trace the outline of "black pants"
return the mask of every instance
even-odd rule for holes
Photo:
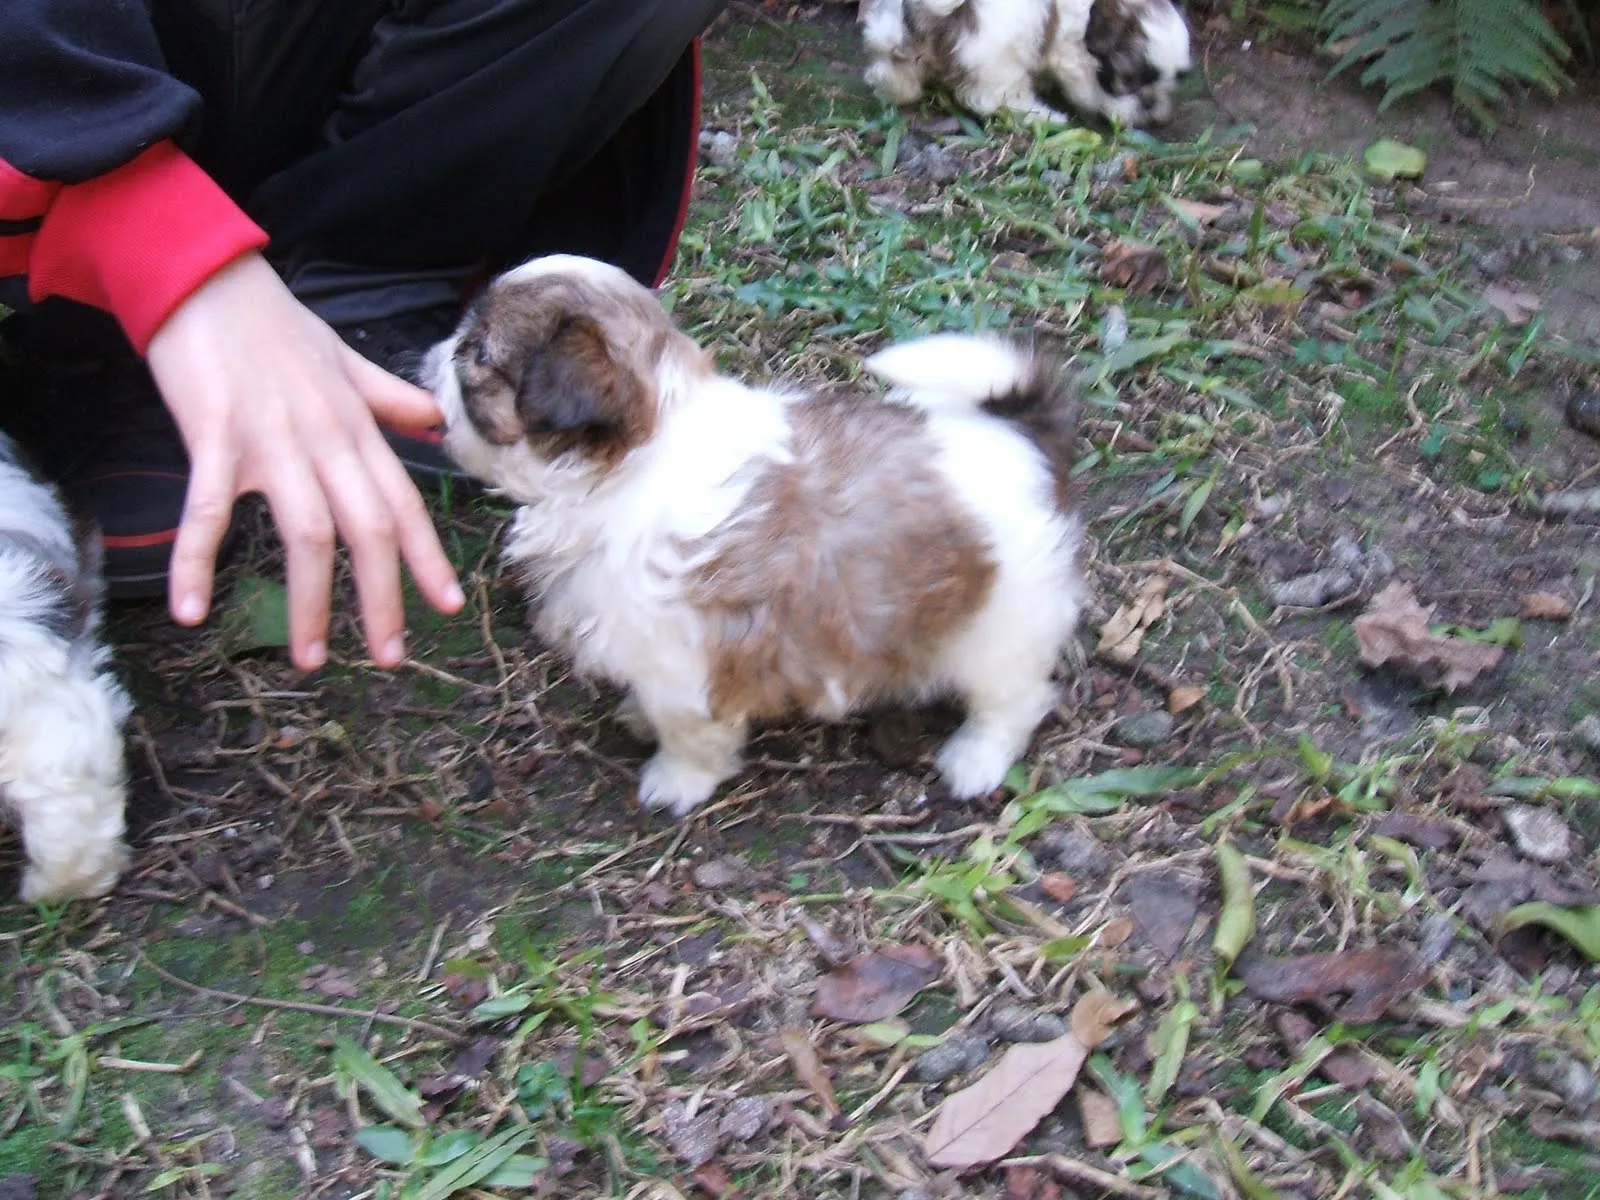
[[[205,98],[203,125],[185,148],[273,238],[267,254],[301,300],[336,325],[372,320],[457,299],[473,278],[538,252],[580,252],[613,261],[647,284],[659,281],[677,239],[696,147],[699,87],[696,39],[724,0],[152,0],[154,18],[169,68]]]

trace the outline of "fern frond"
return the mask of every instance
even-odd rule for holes
[[[1544,16],[1536,0],[1326,0],[1321,25],[1329,44],[1350,43],[1329,74],[1335,75],[1359,63],[1367,63],[1361,82],[1384,87],[1383,108],[1435,85],[1448,84],[1453,101],[1490,129],[1494,126],[1493,108],[1503,103],[1505,83],[1518,80],[1554,95],[1571,81],[1561,67],[1572,52]]]

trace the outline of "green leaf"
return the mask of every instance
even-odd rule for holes
[[[1215,475],[1200,483],[1191,492],[1180,515],[1179,528],[1180,533],[1186,533],[1202,511],[1212,492],[1215,482]]]
[[[434,1167],[446,1164],[466,1153],[483,1141],[482,1135],[476,1130],[462,1128],[450,1131],[430,1141],[415,1160],[419,1166]]]
[[[1179,1192],[1206,1200],[1221,1200],[1221,1194],[1213,1181],[1191,1161],[1184,1159],[1176,1161],[1182,1152],[1168,1142],[1158,1142],[1140,1148],[1140,1158],[1156,1170]]]
[[[1182,1000],[1171,1009],[1161,1022],[1154,1035],[1153,1046],[1158,1053],[1146,1087],[1146,1102],[1153,1108],[1157,1106],[1176,1081],[1186,1054],[1192,1028],[1200,1014],[1197,1006],[1190,1000]]]
[[[859,1027],[857,1031],[858,1035],[874,1045],[886,1048],[894,1046],[904,1041],[910,1033],[910,1027],[904,1021],[890,1020],[876,1022]]]
[[[1251,877],[1248,866],[1242,854],[1230,842],[1219,842],[1214,851],[1220,875],[1222,905],[1213,942],[1214,952],[1225,969],[1231,967],[1255,933],[1256,925]]]
[[[256,650],[286,647],[289,643],[287,596],[284,583],[253,574],[244,574],[237,578],[228,605],[219,623],[219,635],[224,652],[230,659]]]
[[[1541,901],[1522,904],[1503,914],[1496,922],[1496,934],[1501,936],[1528,925],[1539,925],[1552,930],[1569,940],[1592,961],[1600,961],[1600,906],[1582,906],[1565,908]]]
[[[513,1154],[489,1176],[482,1180],[484,1186],[490,1188],[530,1189],[538,1185],[541,1175],[549,1165],[548,1159],[531,1155]]]
[[[335,1038],[334,1065],[337,1071],[360,1086],[378,1107],[395,1120],[410,1129],[423,1129],[426,1124],[420,1100],[402,1084],[395,1075],[350,1039],[340,1036]]]
[[[1600,784],[1586,777],[1570,776],[1553,779],[1530,777],[1504,777],[1491,783],[1485,790],[1490,795],[1518,798],[1529,798],[1550,795],[1565,799],[1600,799]]]
[[[455,1160],[430,1178],[425,1185],[413,1193],[415,1200],[441,1200],[489,1178],[510,1160],[522,1146],[533,1140],[534,1131],[519,1127],[513,1127],[494,1136]]]
[[[1399,178],[1419,178],[1426,168],[1427,158],[1424,152],[1393,139],[1385,138],[1372,143],[1365,152],[1364,161],[1369,172],[1386,182]]]
[[[386,1125],[376,1125],[360,1128],[355,1135],[355,1140],[367,1153],[385,1163],[402,1166],[410,1165],[416,1156],[417,1142],[413,1135],[405,1129]]]
[[[1191,339],[1186,330],[1151,338],[1129,340],[1102,360],[1099,375],[1103,378],[1128,370],[1148,360],[1164,356]]]
[[[1051,939],[1043,943],[1040,948],[1040,954],[1047,963],[1055,964],[1070,961],[1090,945],[1092,938],[1086,936],[1067,936]]]
[[[521,1013],[532,1005],[532,999],[526,992],[510,992],[497,996],[488,998],[474,1007],[470,1015],[473,1021],[482,1023],[492,1021]]]

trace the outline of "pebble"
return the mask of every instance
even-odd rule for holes
[[[770,1119],[770,1109],[768,1102],[760,1097],[741,1097],[728,1106],[720,1120],[719,1133],[744,1142],[758,1135]]]
[[[1335,565],[1352,572],[1359,571],[1365,566],[1366,556],[1357,541],[1348,535],[1339,535],[1333,542],[1330,552],[1330,557]]]
[[[730,167],[737,159],[737,141],[733,134],[725,130],[711,131],[707,130],[699,134],[699,151],[701,156],[709,165],[720,168]]]
[[[972,1034],[958,1034],[922,1054],[916,1061],[916,1074],[918,1079],[927,1083],[940,1083],[957,1075],[976,1069],[988,1059],[989,1045],[983,1037]]]
[[[1570,829],[1560,817],[1548,809],[1532,805],[1514,804],[1502,809],[1502,818],[1519,852],[1529,859],[1544,863],[1555,863],[1567,861],[1574,853],[1574,840]]]
[[[1419,927],[1421,956],[1428,965],[1439,963],[1455,941],[1457,930],[1454,918],[1444,913],[1434,913],[1423,919]]]
[[[1116,181],[1125,179],[1129,161],[1136,156],[1126,153],[1122,153],[1105,162],[1095,165],[1092,169],[1092,180],[1100,183]]]
[[[936,184],[946,184],[954,181],[961,173],[960,159],[951,150],[936,144],[930,144],[907,160],[904,166],[906,173],[914,177],[924,177]]]
[[[1010,1042],[1045,1042],[1064,1036],[1068,1028],[1066,1021],[1056,1014],[1034,1011],[1018,1005],[1003,1005],[992,1011],[988,1019],[989,1028],[999,1040]]]
[[[1574,428],[1591,436],[1600,437],[1600,392],[1589,389],[1577,389],[1569,396],[1565,411],[1567,423]]]
[[[1116,722],[1112,729],[1112,735],[1120,745],[1137,749],[1148,749],[1160,746],[1171,737],[1175,726],[1175,717],[1160,708],[1127,716]]]
[[[736,857],[726,856],[710,860],[695,867],[692,873],[693,882],[699,888],[708,890],[727,887],[744,877],[745,869],[744,863]]]
[[[1588,750],[1590,754],[1600,758],[1600,714],[1591,714],[1586,716],[1574,726],[1573,734],[1579,743]]]
[[[1107,354],[1113,353],[1126,343],[1129,332],[1128,316],[1122,306],[1113,304],[1107,308],[1099,337],[1102,351]]]
[[[1053,858],[1060,869],[1077,880],[1102,876],[1110,870],[1112,863],[1111,856],[1100,839],[1085,829],[1072,828],[1044,834],[1039,843],[1042,849]]]
[[[1268,587],[1268,594],[1275,605],[1308,608],[1317,608],[1356,589],[1356,580],[1349,570],[1341,567],[1332,567],[1299,576]]]

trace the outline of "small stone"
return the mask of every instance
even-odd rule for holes
[[[729,131],[709,131],[699,133],[699,149],[702,159],[709,165],[720,168],[727,168],[735,162],[737,155],[737,140]]]
[[[1589,389],[1579,389],[1570,394],[1566,407],[1566,420],[1572,427],[1591,436],[1600,437],[1600,391]]]
[[[923,177],[936,184],[947,184],[959,177],[962,168],[959,159],[951,150],[936,144],[929,144],[905,162],[905,173],[914,177]]]
[[[1084,828],[1070,828],[1065,830],[1052,831],[1042,836],[1038,844],[1045,854],[1052,857],[1061,870],[1070,876],[1080,879],[1100,877],[1110,870],[1112,863],[1111,856],[1099,838]]]
[[[999,1040],[1010,1042],[1045,1042],[1066,1035],[1068,1024],[1056,1014],[1036,1012],[1018,1005],[1003,1005],[992,1011],[988,1019],[989,1028]]]
[[[918,1187],[912,1187],[903,1190],[896,1195],[896,1200],[935,1200],[934,1194],[926,1188]]]
[[[1324,482],[1322,486],[1323,495],[1330,507],[1337,509],[1346,506],[1353,497],[1355,492],[1354,485],[1347,480],[1340,478],[1333,478]]]
[[[1457,931],[1454,919],[1446,913],[1434,913],[1423,919],[1419,928],[1420,952],[1425,964],[1432,965],[1440,961],[1454,943]]]
[[[1515,804],[1502,809],[1502,817],[1517,848],[1524,856],[1538,862],[1551,863],[1564,862],[1570,858],[1574,849],[1573,835],[1564,821],[1549,809],[1525,804]]]
[[[1269,597],[1276,606],[1316,608],[1354,591],[1357,585],[1354,576],[1344,567],[1332,567],[1302,575],[1268,587]]]
[[[926,1083],[940,1083],[957,1075],[976,1069],[988,1059],[989,1045],[983,1037],[972,1034],[960,1034],[949,1038],[921,1055],[916,1061],[916,1074],[918,1079]]]
[[[1134,156],[1126,153],[1122,153],[1105,162],[1095,165],[1092,169],[1092,178],[1094,182],[1104,183],[1122,180],[1127,177],[1127,169]]]
[[[767,1101],[760,1097],[742,1097],[730,1104],[722,1116],[719,1128],[721,1134],[742,1141],[747,1141],[759,1134],[770,1118],[770,1107]]]
[[[1582,719],[1573,727],[1573,736],[1590,754],[1600,758],[1600,714],[1589,714]]]
[[[1382,547],[1373,547],[1365,555],[1365,564],[1368,580],[1374,584],[1383,582],[1395,574],[1396,566],[1391,556]]]
[[[707,891],[727,887],[743,878],[745,873],[745,865],[741,860],[731,855],[710,860],[695,867],[692,873],[692,878],[695,886]]]
[[[1117,721],[1111,731],[1112,735],[1121,745],[1137,749],[1151,749],[1164,744],[1172,735],[1175,725],[1175,718],[1165,710],[1155,709],[1129,716]]]
[[[1356,540],[1346,535],[1340,535],[1334,541],[1330,551],[1330,557],[1335,565],[1352,572],[1358,572],[1364,568],[1366,555]]]
[[[662,1111],[665,1138],[670,1148],[689,1167],[696,1167],[709,1160],[716,1152],[718,1141],[718,1124],[709,1114],[701,1114],[691,1118],[683,1105],[669,1104]]]

